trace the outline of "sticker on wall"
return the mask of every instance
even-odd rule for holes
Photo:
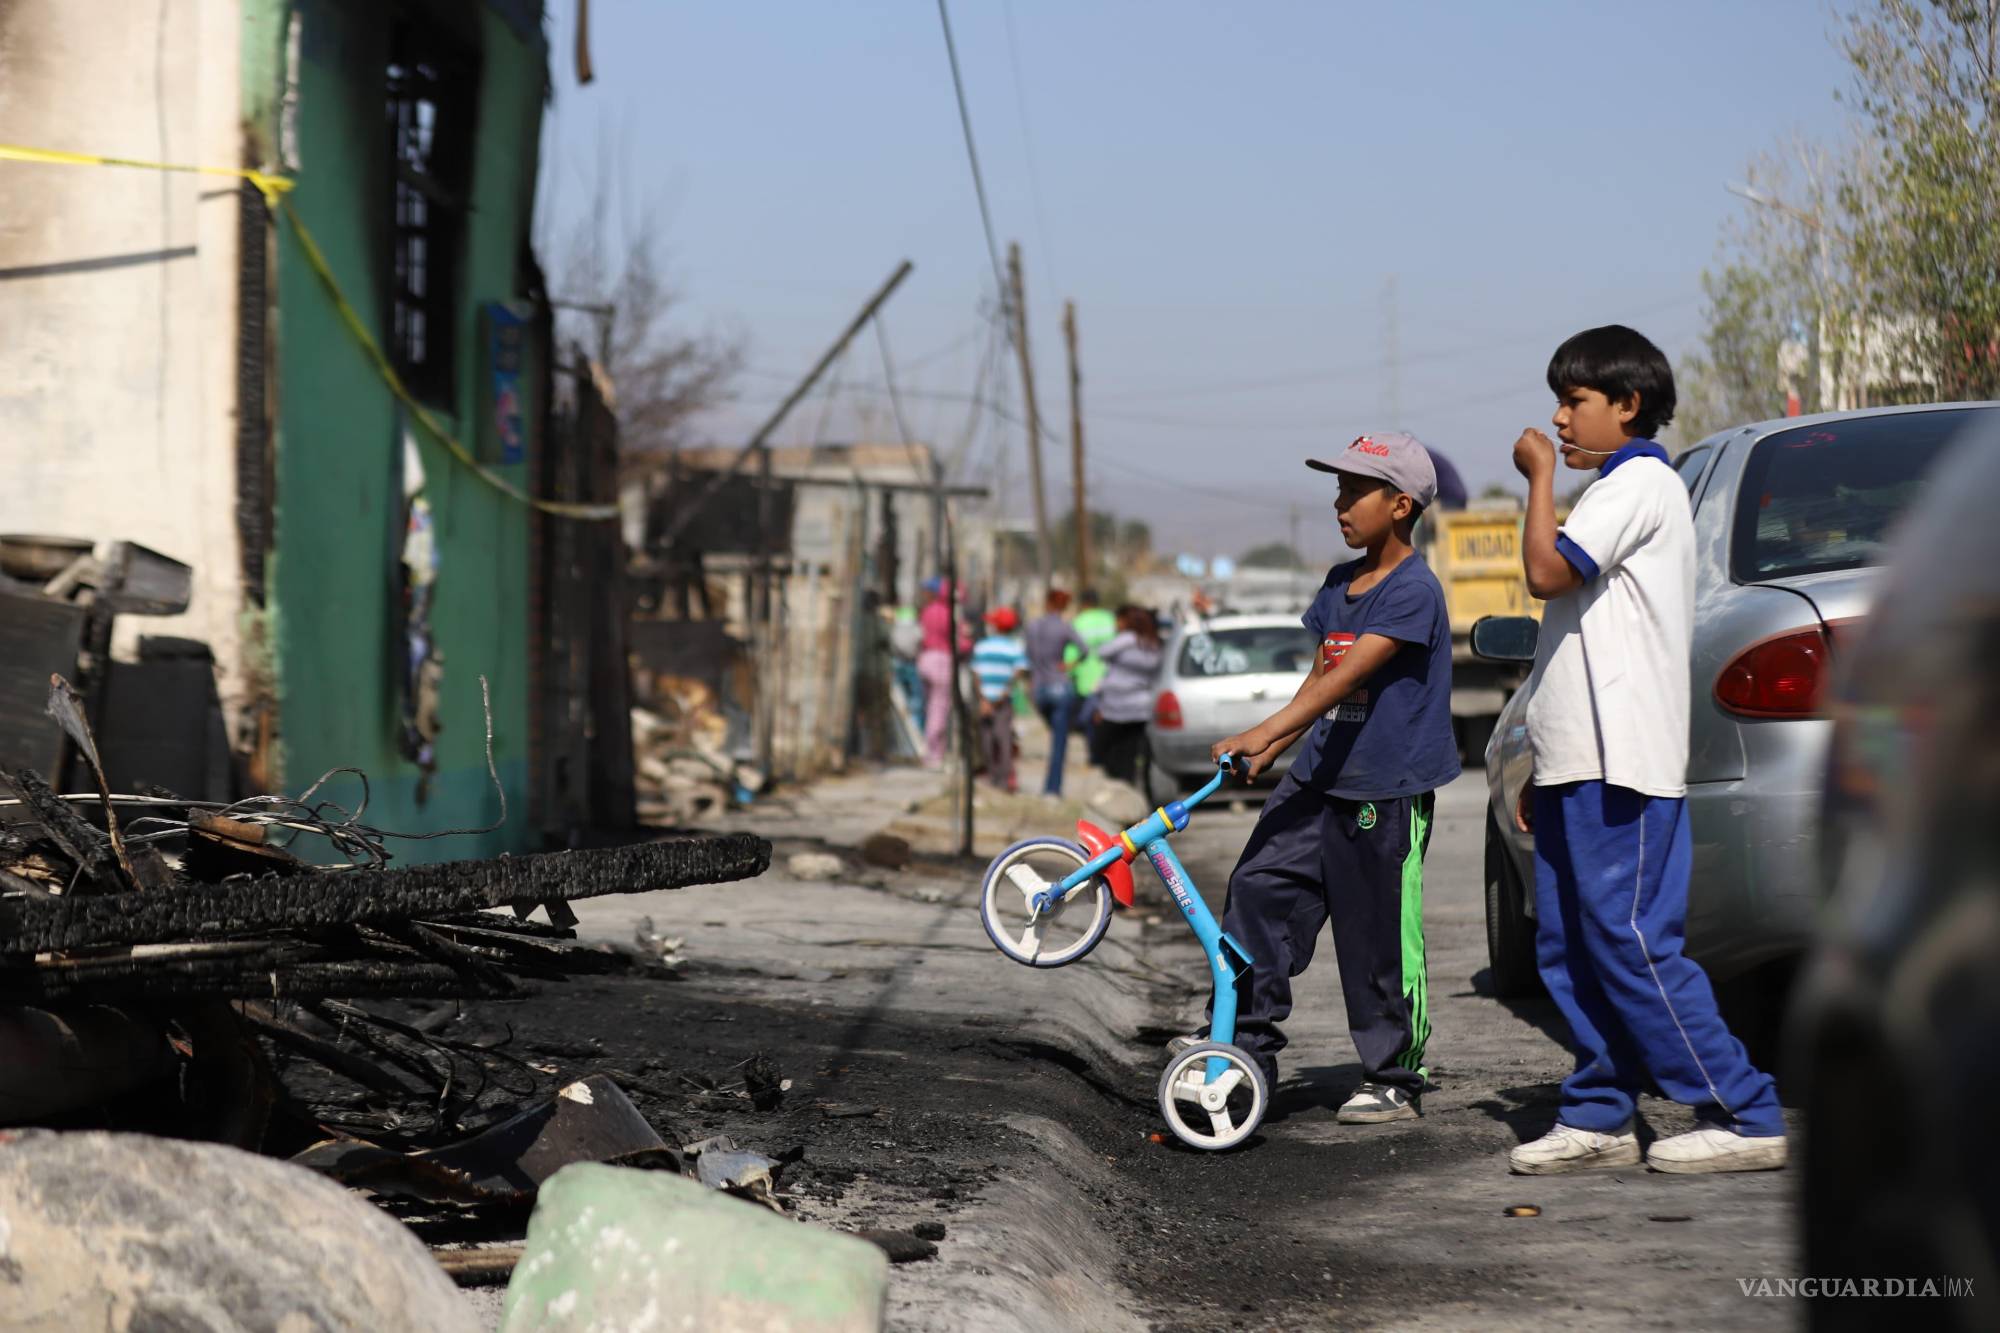
[[[491,372],[491,422],[496,446],[495,461],[504,465],[525,461],[525,427],[526,411],[524,380],[525,349],[528,331],[526,318],[507,303],[495,302],[485,305],[489,333],[488,356]]]

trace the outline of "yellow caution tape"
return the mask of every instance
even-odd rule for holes
[[[295,180],[250,169],[173,164],[0,144],[0,159],[70,165],[111,166],[236,177],[250,182],[260,191],[268,205],[282,212],[300,242],[301,250],[326,289],[341,319],[388,387],[422,427],[458,461],[499,492],[540,512],[566,518],[601,521],[618,519],[620,511],[616,504],[594,504],[541,500],[485,466],[415,398],[343,292],[316,240],[284,195],[295,187]]]
[[[280,203],[280,209],[296,233],[306,259],[321,280],[341,318],[391,390],[417,421],[459,461],[498,491],[541,512],[568,518],[595,520],[614,520],[621,514],[616,504],[586,504],[538,499],[478,462],[458,439],[448,432],[410,392],[390,361],[346,297],[312,234],[287,200]]]
[[[234,177],[249,181],[262,193],[267,203],[275,207],[281,194],[293,188],[296,183],[290,179],[250,169],[162,163],[143,160],[101,156],[0,144],[0,159],[72,165],[111,166]]]

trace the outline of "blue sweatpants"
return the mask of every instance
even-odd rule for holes
[[[1424,1093],[1428,1076],[1423,1057],[1431,1030],[1422,915],[1422,860],[1427,848],[1434,804],[1433,793],[1365,801],[1334,798],[1300,782],[1296,766],[1274,788],[1231,876],[1222,926],[1255,960],[1239,981],[1235,1044],[1258,1060],[1272,1083],[1276,1082],[1276,1056],[1288,1043],[1280,1025],[1292,1013],[1292,982],[1311,964],[1320,932],[1329,921],[1352,1040],[1366,1081],[1395,1086],[1413,1097]]]
[[[1683,952],[1692,843],[1684,799],[1651,797],[1597,780],[1533,789],[1538,965],[1547,990],[1572,1028],[1578,1066],[1562,1087],[1560,1122],[1581,1130],[1615,1132],[1629,1121],[1648,1075],[1670,1099],[1695,1107],[1701,1121],[1753,1137],[1784,1134],[1779,1101],[1771,1076],[1757,1070],[1719,1015],[1709,979]]]

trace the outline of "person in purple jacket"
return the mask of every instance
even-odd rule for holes
[[[1073,727],[1078,699],[1073,679],[1073,665],[1067,658],[1072,647],[1078,660],[1088,655],[1089,649],[1063,614],[1071,598],[1067,590],[1052,588],[1046,593],[1044,614],[1027,624],[1025,635],[1032,702],[1051,731],[1051,750],[1042,792],[1053,797],[1061,794],[1069,735]]]

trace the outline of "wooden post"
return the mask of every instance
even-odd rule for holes
[[[1065,301],[1063,324],[1067,348],[1071,415],[1071,440],[1075,534],[1075,587],[1078,592],[1092,585],[1089,512],[1087,505],[1083,431],[1080,400],[1080,374],[1077,350],[1077,336],[1074,301]]]
[[[946,535],[948,520],[944,490],[944,469],[941,461],[933,453],[930,459],[931,477],[931,554],[930,573],[942,577],[946,572]],[[968,427],[967,439],[971,439],[971,429]]]
[[[946,537],[947,605],[950,612],[948,636],[951,658],[951,705],[955,730],[959,739],[962,784],[960,795],[961,828],[958,854],[962,857],[972,857],[974,842],[974,730],[968,707],[961,689],[961,657],[956,601],[960,593],[958,563],[954,530],[948,527]]]
[[[906,259],[862,309],[806,376],[731,459],[730,463],[707,481],[700,492],[679,512],[661,540],[670,544],[693,519],[694,514],[716,497],[723,487],[767,442],[792,409],[807,393],[911,271],[914,266]]]
[[[1027,441],[1037,542],[1037,572],[1044,592],[1051,581],[1052,563],[1040,445],[1040,424],[1027,331],[1024,288],[1018,243],[1010,243],[1008,263],[1016,348],[1020,363],[1027,420]]]
[[[779,628],[773,612],[772,581],[775,546],[772,455],[768,442],[758,445],[759,471],[757,494],[759,549],[753,586],[752,643],[758,658],[759,701],[761,705],[753,732],[758,764],[767,777],[773,772],[779,698],[778,673],[770,669],[783,649],[778,643]]]

